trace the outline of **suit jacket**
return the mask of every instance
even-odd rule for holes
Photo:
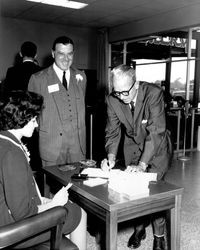
[[[163,93],[161,88],[153,84],[140,82],[138,92],[133,118],[129,105],[125,104],[111,94],[107,99],[107,104],[108,120],[106,130],[106,149],[107,153],[111,153],[117,155],[118,149],[123,131],[125,136],[124,145],[124,152],[126,165],[129,165],[135,156],[136,159],[151,165],[153,170],[152,172],[156,172],[163,176],[163,175],[168,169],[172,153],[171,140],[170,142],[169,133],[166,128],[165,112],[164,105]]]
[[[25,61],[25,62],[18,64],[15,66],[8,68],[5,81],[5,90],[9,91],[16,90],[27,90],[28,86],[29,78],[30,80],[31,75],[41,70],[41,67],[37,65],[33,62],[29,61]]]
[[[44,98],[44,105],[45,107],[40,117],[39,128],[39,138],[40,154],[42,159],[47,161],[51,161],[55,162],[59,155],[62,145],[62,139],[61,135],[66,128],[68,120],[65,117],[65,100],[67,96],[66,91],[63,85],[62,85],[53,68],[51,65],[50,67],[39,72],[33,75],[32,76],[29,83],[28,89],[37,93],[41,94]],[[75,103],[77,111],[78,123],[78,127],[74,129],[78,130],[78,134],[80,145],[84,155],[86,151],[86,140],[85,117],[85,100],[86,78],[85,73],[74,68],[70,68],[70,84],[74,84],[76,98]]]

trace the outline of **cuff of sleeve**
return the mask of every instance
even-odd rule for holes
[[[147,169],[148,165],[145,163],[141,161],[140,160],[138,165],[145,171]]]
[[[115,161],[116,159],[115,155],[111,153],[109,154],[108,155],[108,160]]]

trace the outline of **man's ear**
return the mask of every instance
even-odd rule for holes
[[[139,81],[136,81],[135,85],[135,89],[138,89],[139,87]]]
[[[54,51],[52,49],[51,54],[52,52],[52,57],[55,58]]]

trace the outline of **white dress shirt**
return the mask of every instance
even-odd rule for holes
[[[53,70],[54,69],[58,77],[62,84],[63,70],[61,70],[54,62],[53,66]],[[65,71],[66,73],[65,72],[65,76],[67,83],[69,89],[70,72],[70,70],[69,69]]]

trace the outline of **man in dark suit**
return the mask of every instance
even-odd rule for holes
[[[35,60],[37,55],[37,47],[33,42],[27,41],[22,44],[20,52],[20,55],[22,59],[22,62],[15,65],[15,66],[8,68],[5,81],[5,89],[6,91],[19,90],[27,90],[29,80],[32,74],[37,72],[37,71],[41,70],[41,67],[37,64]]]
[[[123,147],[125,164],[127,167],[125,171],[130,172],[152,172],[157,173],[158,180],[162,179],[164,175],[169,167],[172,155],[172,148],[169,133],[166,128],[164,101],[162,89],[156,85],[143,82],[137,82],[134,68],[124,65],[119,65],[111,71],[111,82],[113,89],[112,93],[107,97],[107,108],[108,118],[106,130],[106,149],[108,158],[103,160],[100,167],[104,170],[108,170],[114,167],[120,143],[123,141]],[[151,217],[152,221],[154,237],[153,250],[164,250],[165,248],[164,228],[165,224],[165,216],[159,213]],[[149,217],[145,216],[135,220],[135,229],[133,234],[129,240],[128,245],[131,248],[137,248],[140,246],[141,242],[146,236],[145,226]]]
[[[5,81],[4,87],[4,91],[9,92],[15,90],[27,90],[28,86],[29,80],[32,74],[37,72],[41,70],[41,67],[36,63],[37,51],[37,47],[33,42],[29,41],[25,41],[21,46],[20,53],[19,53],[21,60],[21,62],[17,63],[15,66],[8,68]],[[30,164],[34,170],[37,170],[41,162],[38,151],[38,132],[34,131],[33,137],[29,138],[23,138],[23,139],[32,155]]]
[[[76,162],[85,159],[86,149],[85,113],[85,100],[86,78],[85,73],[73,67],[72,66],[74,51],[74,45],[72,40],[67,37],[63,36],[58,38],[53,42],[52,53],[54,60],[53,65],[33,75],[30,80],[28,88],[31,91],[41,94],[44,98],[44,103],[45,107],[40,118],[39,129],[39,141],[40,155],[42,160],[43,166]]]

